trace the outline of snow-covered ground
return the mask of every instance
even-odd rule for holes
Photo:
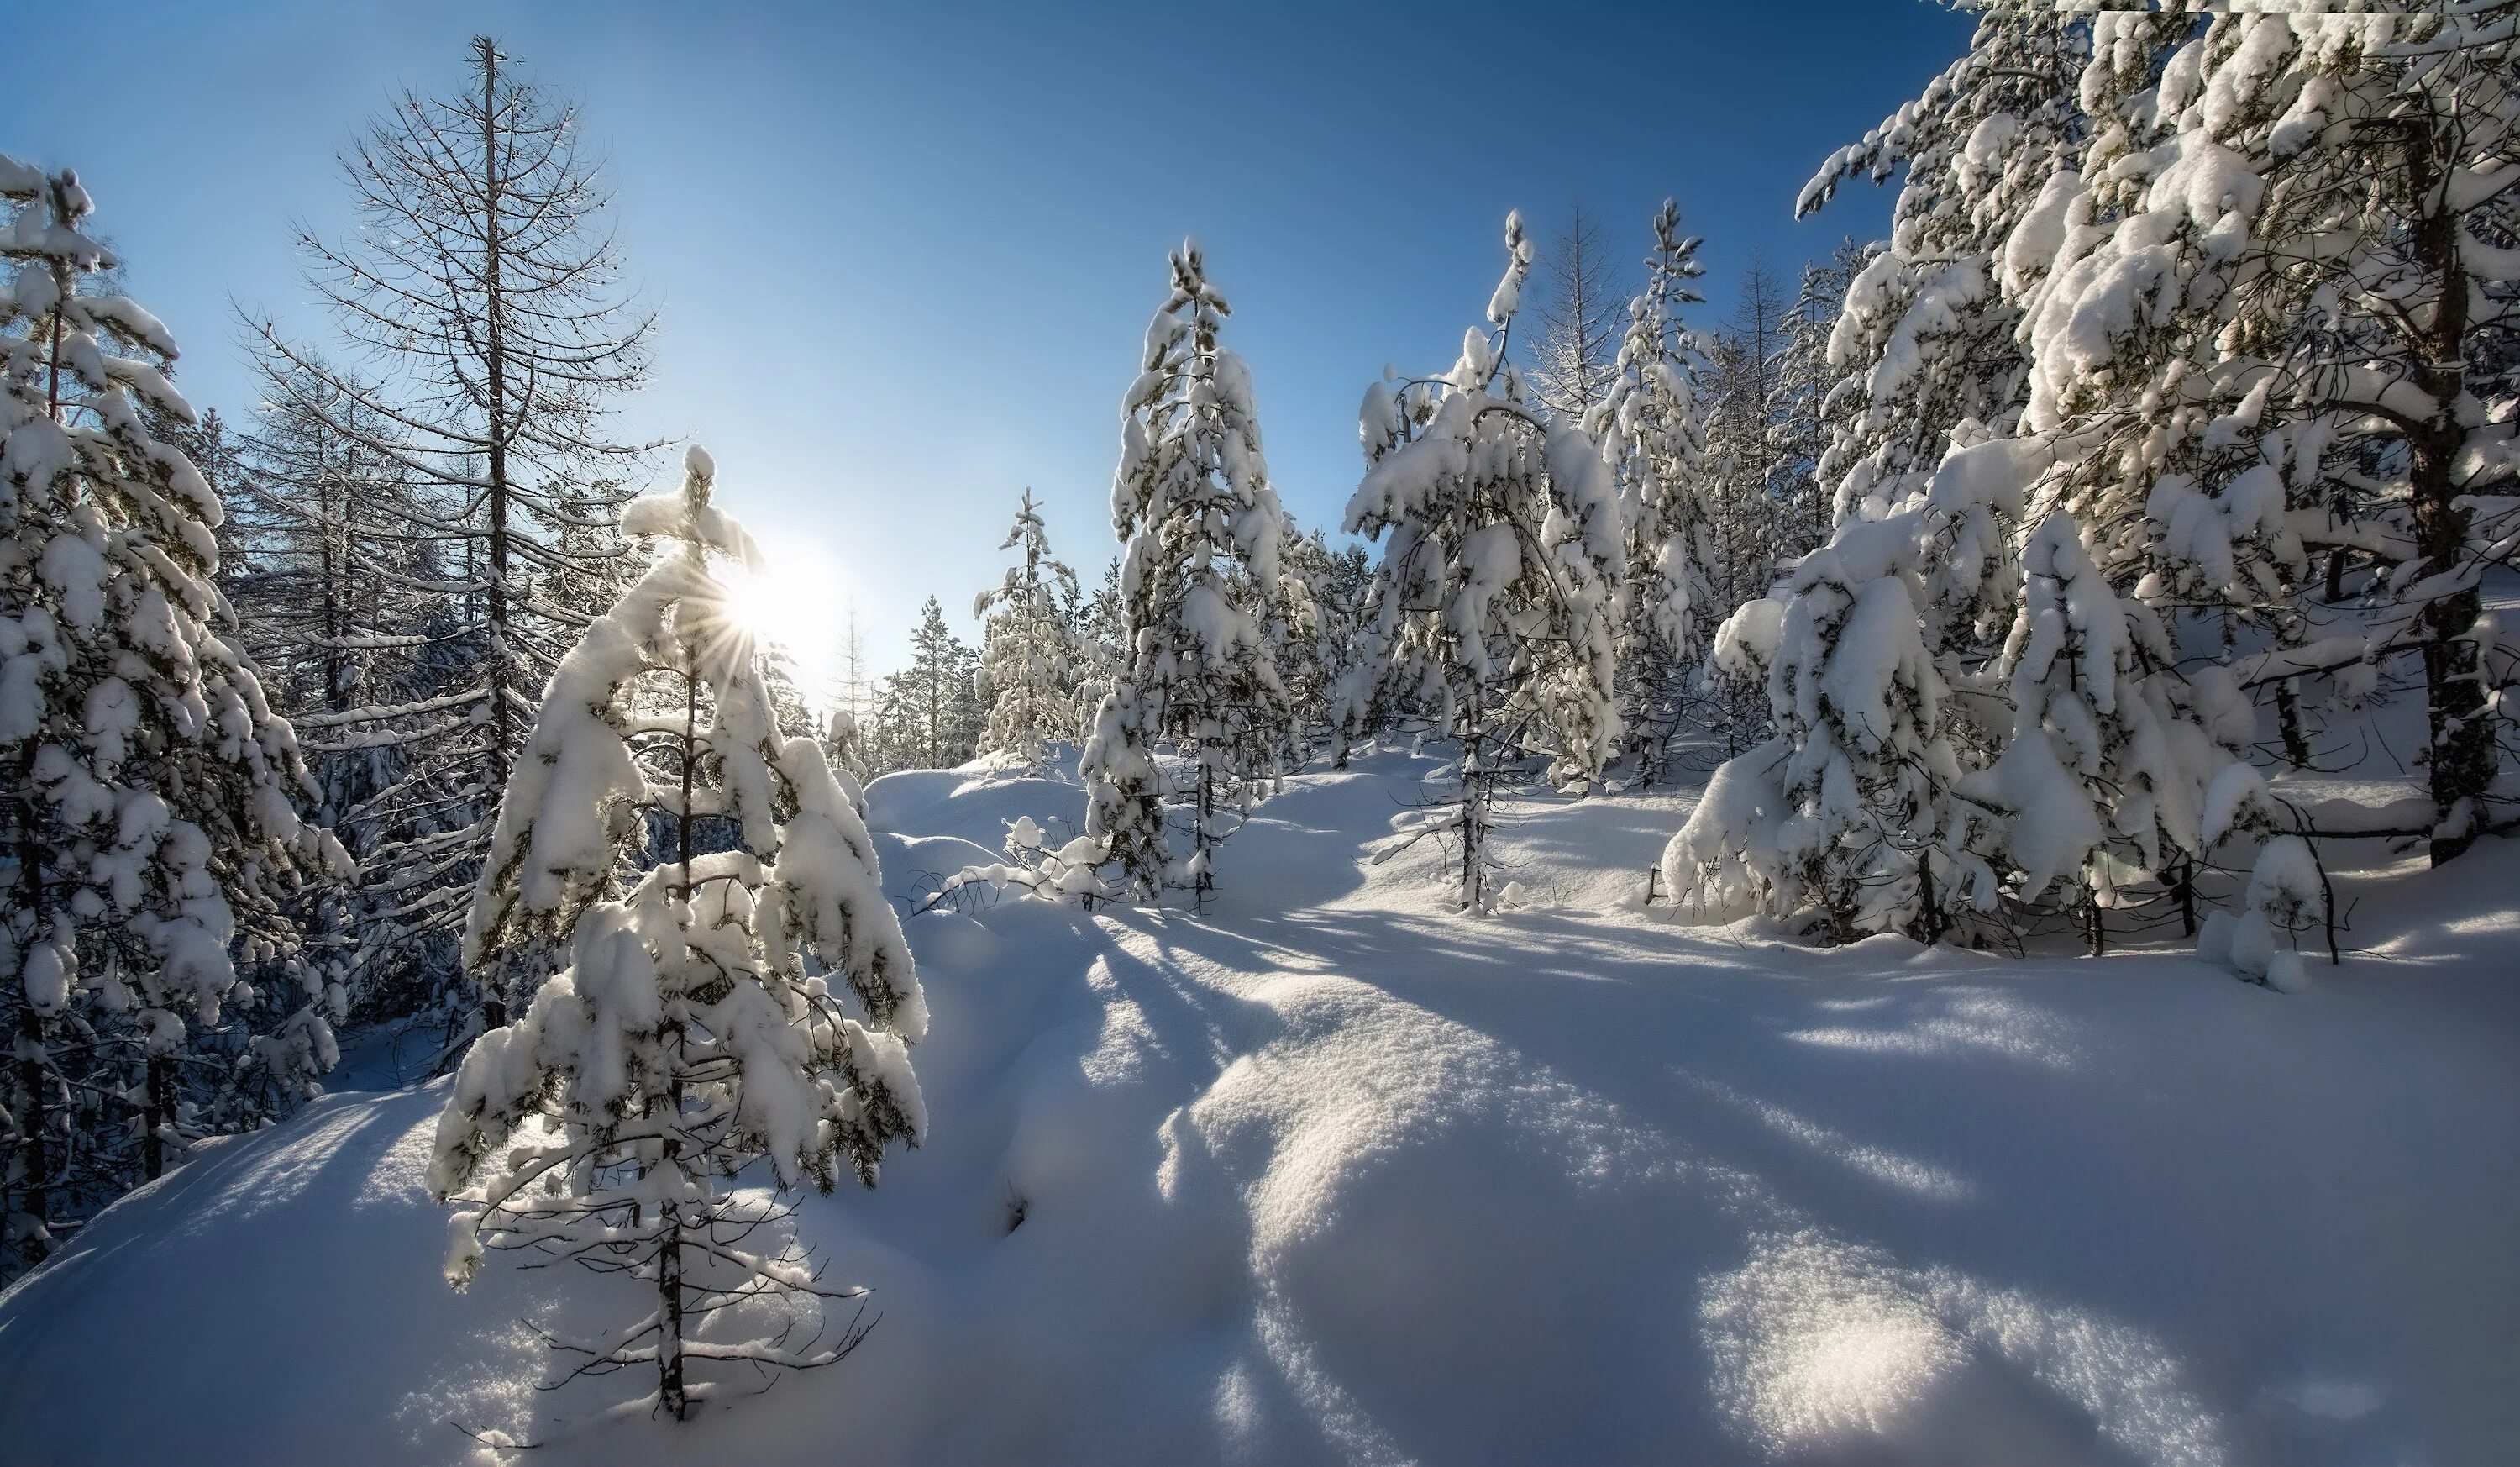
[[[2510,1459],[2520,1405],[2520,904],[2504,841],[2433,875],[2407,863],[2346,877],[2360,950],[2283,996],[2169,950],[2008,961],[1880,939],[1823,954],[1642,909],[1645,869],[1688,807],[1685,796],[1517,801],[1502,848],[1533,905],[1487,920],[1452,916],[1429,849],[1372,859],[1427,763],[1392,754],[1293,780],[1230,846],[1208,912],[1071,911],[1020,900],[909,924],[935,1021],[917,1056],[934,1133],[874,1191],[808,1200],[797,1220],[840,1280],[871,1284],[882,1322],[852,1358],[679,1425],[644,1419],[574,1432],[566,1424],[645,1383],[530,1389],[545,1361],[518,1318],[626,1316],[628,1284],[493,1260],[466,1297],[439,1278],[446,1223],[418,1190],[440,1089],[335,1094],[277,1131],[224,1145],[110,1210],[64,1258],[0,1298],[0,1455],[15,1464],[444,1463],[491,1457],[449,1422],[547,1441],[532,1461],[898,1464],[1546,1462],[2459,1464]],[[1074,819],[1074,785],[930,773],[885,779],[872,793],[896,892],[984,858],[1016,814]]]

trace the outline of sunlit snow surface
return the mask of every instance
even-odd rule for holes
[[[0,1302],[0,1454],[12,1463],[422,1463],[495,1459],[448,1422],[546,1442],[525,1463],[1274,1463],[2384,1464],[2490,1461],[2520,1437],[2511,1327],[2520,1291],[2520,918],[2500,843],[2436,877],[2399,866],[2347,879],[2365,953],[2281,996],[2172,952],[2009,962],[1878,940],[1823,954],[1642,910],[1644,875],[1688,797],[1521,802],[1503,842],[1528,905],[1484,921],[1451,916],[1426,850],[1372,861],[1425,763],[1390,755],[1293,781],[1228,848],[1209,913],[1080,913],[1021,902],[909,924],[935,1018],[918,1058],[934,1139],[890,1163],[882,1189],[809,1201],[797,1220],[838,1280],[873,1285],[883,1321],[856,1356],[681,1425],[644,1420],[575,1431],[622,1380],[541,1394],[527,1319],[635,1309],[618,1282],[492,1262],[460,1298],[438,1278],[444,1220],[417,1192],[437,1091],[335,1095],[275,1133],[224,1144],[106,1215],[64,1258]],[[930,773],[879,781],[872,796],[896,892],[978,859],[1018,813],[1063,832],[1082,804],[1073,784]]]

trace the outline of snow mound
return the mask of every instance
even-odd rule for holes
[[[1489,920],[1449,915],[1438,851],[1394,849],[1390,830],[1431,763],[1387,753],[1290,781],[1225,848],[1208,912],[1077,909],[1016,899],[908,922],[934,1018],[919,1055],[931,1139],[890,1165],[880,1190],[808,1199],[795,1221],[836,1281],[870,1284],[882,1322],[850,1359],[698,1418],[571,1428],[610,1398],[601,1385],[538,1394],[539,1352],[518,1321],[593,1306],[608,1280],[490,1263],[466,1297],[438,1279],[444,1218],[419,1195],[439,1089],[328,1098],[284,1127],[226,1144],[122,1202],[0,1303],[0,1442],[30,1467],[155,1461],[450,1463],[498,1459],[448,1423],[548,1443],[526,1461],[606,1463],[1752,1462],[2296,1464],[2486,1460],[2520,1434],[2508,1374],[2508,1322],[2520,1301],[2520,926],[2495,848],[2434,875],[2393,870],[2345,877],[2365,945],[2298,995],[2272,992],[2183,952],[1999,961],[1885,938],[1817,953],[1735,929],[1677,928],[1642,902],[1646,869],[1686,800],[1511,801],[1498,848],[1535,900]],[[1076,817],[1076,785],[968,771],[892,776],[868,792],[889,877],[996,848],[1013,818]]]

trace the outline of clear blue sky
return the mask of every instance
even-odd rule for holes
[[[195,401],[242,417],[252,396],[228,301],[311,330],[323,324],[293,271],[291,219],[337,236],[347,212],[333,157],[399,84],[439,92],[462,83],[466,38],[486,29],[540,81],[578,96],[613,187],[628,267],[663,322],[653,383],[623,414],[631,435],[700,439],[719,459],[723,503],[832,585],[831,618],[853,595],[880,666],[898,659],[919,597],[938,593],[958,626],[1000,563],[995,547],[1021,487],[1042,493],[1056,546],[1091,580],[1113,550],[1106,513],[1120,397],[1164,287],[1164,250],[1192,231],[1237,312],[1228,340],[1250,362],[1276,482],[1300,522],[1333,527],[1358,473],[1354,405],[1384,365],[1441,371],[1484,307],[1500,266],[1501,218],[1519,206],[1544,243],[1573,199],[1603,217],[1623,257],[1642,256],[1650,210],[1668,193],[1707,243],[1712,316],[1729,309],[1730,279],[1756,251],[1788,272],[1843,236],[1882,232],[1887,196],[1858,188],[1811,222],[1790,218],[1795,191],[1823,158],[1910,97],[1965,45],[1970,21],[1922,0],[1674,0],[1639,7],[997,4],[196,4],[124,3],[78,22],[45,67],[20,66],[0,99],[0,153],[81,171],[137,294],[187,345],[178,380]]]

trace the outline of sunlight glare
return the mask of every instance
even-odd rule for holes
[[[808,707],[819,712],[828,707],[845,658],[846,605],[844,578],[834,561],[811,543],[792,543],[776,550],[765,549],[761,569],[748,573],[733,567],[722,568],[735,616],[765,649],[782,656]]]

